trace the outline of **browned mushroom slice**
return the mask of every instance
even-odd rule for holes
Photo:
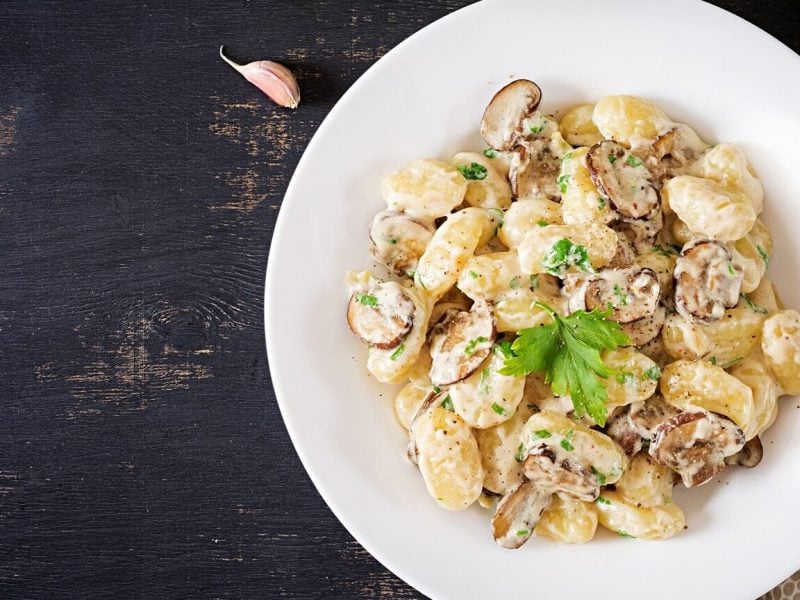
[[[629,153],[619,142],[605,140],[591,147],[586,157],[586,162],[591,178],[602,194],[609,199],[612,206],[624,217],[636,219],[644,218],[653,213],[660,203],[659,194],[653,183],[652,176],[642,161],[634,155]]]
[[[682,168],[697,160],[704,150],[708,147],[689,126],[679,124],[672,129],[658,138],[653,144],[652,149],[654,155],[661,163],[667,175],[674,176]]]
[[[415,423],[422,415],[435,406],[440,406],[443,404],[447,405],[448,392],[445,390],[437,394],[432,391],[422,403],[412,418],[409,423],[409,437],[406,451],[407,457],[414,465],[418,464],[418,453],[413,432]]]
[[[756,436],[746,442],[742,450],[735,454],[726,458],[724,462],[728,465],[735,465],[750,468],[756,467],[761,461],[763,457],[763,447],[760,438]]]
[[[643,402],[637,402],[629,405],[629,417],[631,425],[636,432],[643,438],[650,439],[657,427],[667,420],[679,414],[679,410],[664,400],[662,396],[657,394]]]
[[[530,537],[542,514],[549,504],[552,495],[539,489],[530,481],[525,480],[511,491],[506,493],[497,506],[496,510],[491,522],[494,538],[498,545],[505,548],[512,549],[520,548]]]
[[[430,372],[430,378],[433,385],[440,386],[448,385],[464,379],[477,369],[490,354],[496,335],[495,322],[491,308],[484,300],[478,299],[469,311],[448,311],[430,332],[430,352],[432,360]]]
[[[641,254],[649,250],[656,236],[662,229],[664,225],[663,213],[659,205],[655,210],[645,218],[639,219],[621,218],[617,221],[611,224],[612,229],[623,235],[629,242],[633,244],[635,251]]]
[[[376,214],[372,221],[370,228],[370,253],[379,262],[384,265],[398,276],[408,276],[409,272],[415,269],[419,258],[424,252],[433,235],[434,229],[432,225],[413,218],[401,212],[387,210]]]
[[[347,318],[350,329],[366,343],[381,349],[390,349],[400,344],[403,338],[412,329],[415,313],[415,305],[402,286],[395,282],[384,282],[353,293],[348,304]]]
[[[616,268],[625,268],[631,266],[635,261],[637,256],[633,246],[627,236],[619,235],[617,238],[617,248],[616,253],[609,263],[607,267]]]
[[[587,279],[585,295],[585,304],[588,310],[610,307],[612,311],[611,318],[620,323],[630,323],[654,314],[659,304],[660,292],[661,287],[656,273],[648,268],[633,267],[624,269],[605,269]]]
[[[734,455],[741,450],[745,443],[744,432],[730,420],[715,413],[695,412],[683,412],[666,420],[655,429],[649,451],[654,460],[671,468],[679,474],[686,488],[703,484],[725,468],[725,457]]]
[[[559,491],[572,495],[579,499],[591,502],[595,500],[599,494],[599,485],[595,476],[582,462],[559,445],[542,442],[530,449],[523,464],[525,476],[533,482],[537,487],[554,492]]]
[[[723,244],[712,240],[693,240],[686,244],[677,260],[674,272],[675,286],[675,306],[678,313],[686,319],[707,322],[718,320],[724,315],[725,308],[730,308],[736,305],[739,299],[744,274],[741,267],[733,264],[730,252]]]
[[[509,179],[513,196],[518,199],[533,198],[545,198],[555,201],[560,201],[561,196],[557,181],[561,163],[561,158],[554,155],[550,149],[546,140],[536,140],[515,146],[509,168]]]
[[[517,140],[523,133],[523,122],[538,106],[541,100],[541,91],[538,85],[531,81],[523,79],[519,79],[508,84],[496,93],[486,108],[482,118],[480,131],[483,138],[489,146],[496,150],[503,151],[508,151],[516,144]]]
[[[666,309],[662,306],[657,306],[653,314],[647,317],[628,323],[620,323],[622,331],[631,339],[631,346],[641,347],[647,344],[653,340],[658,336],[662,329],[666,319]]]
[[[614,440],[626,454],[629,459],[639,452],[643,446],[643,437],[633,425],[630,419],[630,405],[617,408],[607,420],[604,430],[606,434]]]

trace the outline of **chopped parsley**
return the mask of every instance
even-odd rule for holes
[[[516,452],[515,457],[516,462],[521,463],[523,463],[525,459],[525,451],[524,444],[520,443]]]
[[[507,414],[507,411],[501,406],[495,402],[493,402],[491,406],[492,410],[499,415],[503,416]]]
[[[525,529],[521,529],[516,532],[516,536],[520,537],[527,536],[530,534],[529,530]]]
[[[372,307],[378,307],[378,301],[377,297],[372,295],[366,294],[357,294],[356,298],[358,302],[364,305]]]
[[[538,274],[533,274],[529,276],[530,280],[530,288],[531,290],[535,290],[540,286],[540,282]]]
[[[712,356],[709,358],[709,362],[713,365],[717,365],[717,360],[716,356]]]
[[[477,347],[479,344],[488,342],[489,340],[482,336],[473,339],[469,342],[465,348],[464,352],[467,356],[471,356],[477,351]]]
[[[503,341],[494,346],[494,353],[501,353],[505,359],[513,358],[514,354],[511,348],[511,342],[507,341]]]
[[[496,236],[501,228],[503,227],[504,221],[504,213],[502,209],[494,208],[489,208],[488,211],[497,215],[498,220],[498,224],[496,227],[494,234]]]
[[[585,246],[575,244],[567,238],[562,238],[555,243],[540,261],[540,263],[547,273],[557,276],[563,276],[566,270],[572,266],[576,266],[581,270],[585,272],[594,272],[589,259],[588,251]]]
[[[605,485],[607,480],[606,475],[601,472],[593,466],[591,468],[591,472],[597,480],[598,485]]]
[[[537,438],[544,439],[549,438],[553,435],[550,431],[542,429],[543,430],[538,430],[534,432],[534,436]]]
[[[438,386],[433,386],[433,388],[432,388],[434,392],[435,393],[437,394],[441,392],[441,388]]]
[[[748,296],[744,294],[740,294],[740,296],[745,302],[750,309],[759,314],[768,314],[769,310],[764,307],[758,305],[753,302]]]
[[[670,246],[669,248],[665,248],[660,245],[655,245],[651,250],[652,254],[653,252],[662,256],[669,257],[675,256],[679,254],[681,249],[676,246]]]
[[[623,306],[627,306],[629,302],[628,296],[624,293],[619,285],[614,284],[613,291],[618,303]]]
[[[390,359],[393,361],[397,360],[401,355],[405,352],[406,348],[404,344],[400,344],[394,352],[390,355]]]
[[[769,255],[764,248],[760,245],[756,245],[757,250],[765,265],[765,267],[769,267],[770,257]]]
[[[618,383],[631,387],[635,386],[637,382],[637,378],[633,373],[629,372],[620,372],[616,374],[616,379]]]
[[[601,210],[605,208],[606,204],[606,200],[603,196],[598,196],[598,210]]]
[[[475,272],[471,270],[467,272],[473,279],[477,279],[479,277],[478,273]]]
[[[731,276],[736,276],[736,271],[732,263],[731,262],[727,262],[727,267],[728,271]]]
[[[609,500],[602,496],[598,496],[597,500],[596,498],[596,503],[606,505],[610,505],[611,503]]]
[[[542,219],[541,219],[537,221],[537,225],[540,227],[545,227],[549,225],[549,222],[546,221]]]
[[[530,126],[529,128],[531,133],[536,134],[538,134],[542,132],[547,126],[547,120],[543,119],[540,125],[536,126]]]
[[[562,163],[572,158],[573,156],[573,152],[568,152],[567,155],[566,153],[562,159]]]
[[[561,194],[565,194],[566,193],[570,176],[569,174],[563,174],[558,177],[557,182],[558,187]]]
[[[543,372],[554,393],[561,396],[570,395],[577,417],[587,414],[599,425],[604,426],[607,414],[607,393],[605,387],[598,381],[598,377],[606,378],[614,373],[602,361],[600,350],[606,349],[611,350],[630,343],[630,339],[621,329],[619,324],[609,319],[610,311],[594,310],[590,312],[579,310],[567,316],[560,316],[549,306],[537,301],[534,306],[546,311],[553,319],[552,323],[521,330],[512,345],[515,356],[505,360],[504,368],[499,372],[504,375],[520,376],[536,372]]]
[[[612,154],[608,156],[608,159],[611,164],[615,163],[617,159],[617,156]]]
[[[452,400],[449,394],[446,395],[446,396],[440,404],[441,407],[447,410],[455,412],[454,411],[454,407],[452,401]]]
[[[495,158],[497,155],[497,151],[492,148],[487,148],[483,151],[483,155],[487,157],[488,158]]]
[[[484,393],[488,393],[490,390],[490,383],[489,379],[491,371],[488,367],[482,370],[479,382],[479,387]]]
[[[571,442],[574,432],[574,429],[570,429],[562,440],[561,440],[559,445],[566,451],[570,452],[574,450],[574,446]]]
[[[473,162],[469,166],[463,165],[457,167],[458,171],[462,174],[465,179],[470,180],[482,180],[486,178],[488,173],[487,168],[478,163]]]
[[[632,167],[637,167],[642,166],[643,163],[637,157],[632,154],[629,154],[625,160],[625,164]]]
[[[633,538],[635,537],[631,535],[623,530],[618,530],[617,533],[619,536],[629,538]]]
[[[661,369],[657,366],[659,365],[655,365],[644,372],[644,376],[649,379],[654,380],[659,380],[661,376]]]
[[[510,289],[516,289],[520,288],[521,284],[519,277],[515,276],[510,282],[509,285]]]
[[[394,245],[398,242],[397,238],[395,238],[387,236],[382,236],[383,241],[389,244]]]

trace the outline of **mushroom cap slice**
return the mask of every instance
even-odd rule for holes
[[[649,451],[654,460],[671,468],[679,474],[685,486],[690,487],[701,485],[725,468],[725,458],[739,452],[745,444],[744,432],[732,421],[718,414],[703,412],[683,412],[666,420],[655,429]]]
[[[430,376],[432,384],[438,386],[448,385],[462,380],[475,371],[489,355],[496,337],[496,330],[493,312],[485,300],[477,299],[469,311],[447,311],[439,322],[435,325],[430,334],[430,353],[432,358]]]
[[[419,257],[423,254],[428,243],[433,236],[434,230],[432,224],[413,218],[405,213],[389,210],[376,213],[370,225],[370,253],[378,261],[400,277],[408,276],[409,272],[416,268]]]
[[[665,421],[679,414],[679,410],[665,401],[661,395],[655,394],[650,398],[643,402],[632,403],[629,407],[629,417],[630,423],[634,430],[643,438],[651,439],[655,429]]]
[[[659,305],[651,315],[635,321],[620,324],[622,330],[631,340],[631,345],[638,347],[648,344],[658,336],[662,329],[666,320],[666,308]]]
[[[756,436],[747,441],[742,449],[737,453],[725,458],[726,465],[735,465],[747,468],[754,468],[760,463],[763,457],[763,446],[760,438]]]
[[[586,163],[591,177],[600,192],[605,196],[621,216],[639,220],[652,214],[660,204],[660,198],[651,174],[642,161],[634,155],[629,153],[622,144],[608,139],[593,145],[586,157]]]
[[[347,310],[347,321],[352,331],[366,343],[381,349],[390,349],[399,345],[403,339],[412,329],[416,309],[413,301],[402,286],[395,282],[383,282],[352,293]]]
[[[638,453],[643,447],[643,437],[637,429],[633,425],[630,419],[630,405],[628,405],[617,408],[607,420],[604,430],[606,434],[614,440],[626,454],[629,459]]]
[[[590,469],[585,466],[583,462],[558,445],[542,442],[529,449],[529,453],[523,464],[526,477],[539,487],[546,490],[564,492],[584,501],[593,502],[598,497],[600,489],[597,479]]]
[[[518,79],[508,84],[498,91],[487,106],[482,117],[480,131],[483,138],[491,148],[501,151],[509,151],[516,143],[518,138],[522,133],[523,122],[539,105],[542,95],[541,90],[538,85],[531,81],[524,79]]]
[[[523,545],[531,536],[542,514],[549,504],[552,497],[551,493],[538,489],[533,482],[526,480],[512,490],[506,493],[498,504],[491,522],[494,538],[499,546],[510,549],[516,549]]]
[[[654,314],[659,304],[661,287],[656,273],[649,268],[634,267],[623,269],[605,269],[587,279],[585,291],[585,304],[588,310],[610,307],[612,311],[611,319],[621,323],[630,323]]]
[[[557,181],[561,166],[561,157],[555,155],[546,140],[535,140],[528,142],[522,143],[514,147],[509,168],[509,179],[513,197],[518,199],[545,198],[555,202],[560,201],[561,195]]]
[[[739,299],[743,277],[743,272],[740,267],[733,264],[731,252],[721,243],[713,240],[700,239],[688,242],[683,248],[677,260],[674,272],[675,288],[675,306],[678,313],[688,320],[707,322],[716,321],[724,315],[725,309],[734,307]]]

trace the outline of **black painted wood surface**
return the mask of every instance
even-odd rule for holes
[[[24,0],[0,3],[0,458],[0,598],[418,598],[422,596],[381,567],[347,533],[328,510],[306,476],[282,424],[271,387],[263,337],[263,284],[269,244],[284,190],[303,149],[331,106],[366,68],[415,30],[469,2],[459,0],[248,2],[64,2]],[[304,100],[296,113],[275,107],[217,58],[222,42],[240,63],[268,57],[285,63],[298,73]],[[796,50],[800,49],[799,15],[793,1],[725,0],[719,4],[759,25]]]

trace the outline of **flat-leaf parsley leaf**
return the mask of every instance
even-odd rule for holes
[[[463,165],[457,167],[458,171],[462,174],[465,179],[470,180],[482,180],[486,178],[488,173],[486,167],[478,163],[473,162],[469,166]]]
[[[605,349],[613,350],[620,346],[630,344],[630,340],[617,323],[607,318],[612,312],[598,309],[588,312],[580,310],[566,316],[560,316],[548,305],[536,301],[535,306],[547,312],[553,319],[553,323],[521,330],[512,345],[514,356],[505,360],[501,375],[520,376],[535,372],[543,372],[554,393],[563,396],[570,395],[577,417],[587,414],[599,425],[604,425],[607,415],[607,391],[597,378],[606,378],[614,373],[601,359],[600,350]]]

